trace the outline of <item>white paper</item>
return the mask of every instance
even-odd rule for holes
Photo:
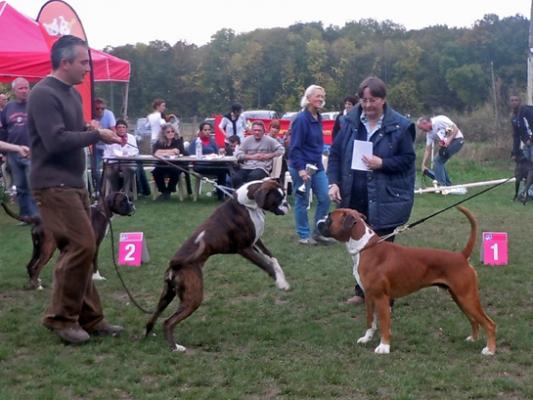
[[[363,161],[363,156],[370,157],[373,155],[373,143],[369,141],[354,140],[353,156],[352,159],[351,169],[358,170],[366,171],[371,170],[367,166]]]

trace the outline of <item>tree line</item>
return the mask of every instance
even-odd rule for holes
[[[146,115],[154,98],[164,98],[170,111],[186,117],[226,113],[232,102],[238,101],[247,109],[273,109],[279,111],[298,110],[300,97],[307,86],[316,83],[326,88],[329,111],[339,109],[344,97],[355,92],[360,82],[369,75],[377,75],[388,84],[388,99],[399,112],[412,115],[441,111],[469,112],[489,104],[495,107],[494,112],[505,110],[507,96],[512,92],[525,93],[529,20],[519,15],[502,18],[489,13],[470,28],[451,28],[445,25],[433,26],[418,30],[409,30],[391,21],[378,22],[370,18],[349,22],[342,27],[332,26],[323,27],[322,23],[298,23],[286,28],[258,29],[249,33],[237,34],[230,29],[223,29],[215,33],[208,44],[201,47],[181,41],[172,45],[164,41],[157,41],[107,48],[108,52],[131,62],[132,71],[128,105],[130,117]],[[98,86],[99,94],[109,97],[107,89]]]

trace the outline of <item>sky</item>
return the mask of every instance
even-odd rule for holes
[[[531,2],[526,0],[380,0],[376,1],[348,0],[323,1],[307,0],[214,0],[210,1],[202,0],[151,0],[147,1],[123,0],[66,0],[76,11],[82,22],[90,44],[93,48],[102,49],[108,45],[113,47],[141,42],[146,44],[154,40],[163,40],[172,45],[181,40],[200,46],[209,42],[212,35],[222,28],[230,28],[239,33],[249,32],[259,28],[287,27],[298,22],[323,22],[324,26],[332,25],[341,26],[350,21],[371,18],[378,21],[390,20],[403,26],[407,29],[418,29],[435,25],[447,25],[451,27],[471,27],[486,14],[495,14],[502,18],[519,14],[529,18],[531,11]],[[6,0],[10,5],[27,16],[35,19],[45,0]]]

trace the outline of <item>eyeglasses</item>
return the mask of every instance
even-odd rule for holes
[[[362,98],[361,97],[360,102],[364,104],[370,103],[368,104],[373,104],[380,100],[379,98]]]
[[[105,107],[97,107],[94,109],[99,110],[105,110]]]
[[[175,133],[175,131],[173,130],[169,130],[165,131],[165,133]]]

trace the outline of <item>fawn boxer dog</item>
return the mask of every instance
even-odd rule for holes
[[[529,160],[523,156],[516,159],[515,174],[515,192],[513,200],[516,201],[517,199],[525,205],[529,198],[529,190],[533,183],[533,162]],[[525,181],[524,190],[519,196],[519,188],[522,181]]]
[[[469,264],[468,259],[474,247],[477,233],[477,223],[471,212],[462,207],[457,207],[469,220],[471,227],[470,237],[466,246],[460,253],[446,250],[425,248],[407,248],[391,242],[382,241],[365,222],[363,214],[351,209],[338,209],[328,214],[327,218],[318,223],[318,228],[322,235],[332,237],[346,244],[347,248],[353,259],[353,274],[364,291],[367,317],[367,329],[364,336],[358,339],[357,343],[368,343],[377,329],[376,319],[379,318],[381,338],[379,346],[375,349],[375,353],[386,354],[390,352],[391,323],[389,301],[409,294],[425,287],[436,285],[447,289],[456,303],[471,322],[472,333],[466,340],[471,341],[478,340],[480,324],[487,333],[487,345],[482,351],[482,355],[494,355],[496,348],[496,325],[487,315],[482,308],[479,299],[477,276],[475,269]]]
[[[208,219],[200,225],[173,256],[165,273],[164,286],[156,310],[146,325],[146,337],[151,332],[158,317],[177,295],[180,301],[177,311],[164,321],[164,333],[171,350],[182,352],[187,349],[175,342],[174,333],[175,326],[194,312],[200,305],[203,299],[203,283],[202,268],[207,259],[214,254],[239,254],[256,265],[273,278],[279,289],[288,290],[289,286],[280,265],[263,243],[261,239],[264,229],[265,211],[269,211],[277,215],[287,214],[288,208],[284,193],[279,183],[267,177],[261,181],[253,181],[243,185],[237,190],[234,196],[218,207]]]
[[[32,256],[26,267],[29,276],[28,289],[42,289],[41,281],[39,277],[41,270],[49,261],[57,247],[55,240],[51,232],[45,229],[39,217],[21,217],[17,215],[3,202],[2,206],[8,215],[15,219],[32,225],[31,231],[33,246]],[[126,194],[122,192],[115,192],[108,195],[91,206],[90,210],[91,214],[90,216],[92,225],[96,240],[97,248],[93,261],[93,266],[95,273],[98,269],[97,264],[98,247],[104,238],[108,227],[108,223],[114,214],[129,216],[133,215],[135,211],[135,207]]]

